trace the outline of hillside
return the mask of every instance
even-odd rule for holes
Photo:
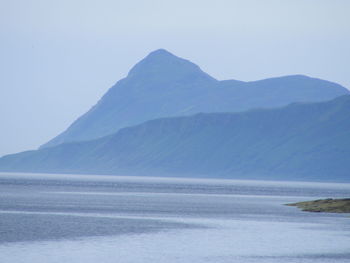
[[[79,118],[65,131],[41,147],[55,146],[62,143],[95,139],[111,134],[122,128],[139,124],[146,121],[162,117],[185,116],[192,115],[196,113],[227,112],[236,112],[256,108],[270,108],[284,106],[293,102],[316,102],[329,100],[341,95],[348,94],[348,90],[341,86],[331,82],[299,75],[282,77],[250,82],[246,82],[234,80],[218,81],[201,70],[198,66],[187,60],[178,57],[162,49],[151,53],[131,69],[126,78],[119,81],[86,113]]]
[[[327,102],[315,103],[295,103],[282,108],[253,110],[237,113],[204,113],[186,117],[163,118],[146,122],[140,125],[122,129],[114,134],[94,141],[65,144],[49,148],[6,156],[0,159],[0,171],[115,174],[144,175],[202,176],[232,178],[243,178],[332,181],[350,181],[350,96],[346,95]]]

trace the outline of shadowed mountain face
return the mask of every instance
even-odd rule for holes
[[[149,121],[137,126],[122,129],[114,134],[100,139],[87,142],[72,143],[6,156],[0,159],[0,171],[7,171],[114,174],[147,175],[204,176],[232,178],[245,178],[285,180],[350,181],[350,96],[346,95],[327,102],[313,103],[297,103],[277,109],[262,109],[236,113],[203,113],[187,117],[166,118]]]
[[[179,116],[184,116],[202,112],[206,113],[213,112],[235,112],[255,108],[268,108],[284,106],[292,102],[312,102],[325,101],[350,92],[348,90],[337,84],[322,80],[299,75],[276,78],[250,82],[245,82],[233,80],[219,81],[206,74],[196,65],[187,60],[175,56],[165,50],[160,49],[151,53],[131,69],[127,77],[119,81],[103,96],[99,102],[86,113],[78,119],[65,131],[41,147],[54,146],[65,142],[82,141],[99,138],[113,133],[122,128],[138,124],[148,120],[164,117]]]

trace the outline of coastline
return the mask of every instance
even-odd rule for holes
[[[328,199],[324,199],[309,201],[308,201],[286,204],[288,206],[295,206],[302,210],[302,211],[313,212],[318,212],[339,213],[350,213],[350,198],[338,199],[334,199],[330,198]]]

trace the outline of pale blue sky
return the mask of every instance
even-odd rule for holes
[[[239,1],[231,0],[201,1],[181,0],[173,1],[159,0],[129,1],[95,0],[62,0],[58,1],[42,0],[0,0],[0,51],[1,89],[0,120],[1,124],[0,141],[0,155],[35,148],[64,130],[70,123],[87,110],[118,80],[126,75],[131,66],[155,49],[164,48],[177,55],[188,59],[201,66],[203,70],[218,79],[254,80],[276,76],[294,74],[304,74],[333,81],[350,88],[350,15],[350,0],[245,0]]]

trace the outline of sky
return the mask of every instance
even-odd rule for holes
[[[153,50],[164,48],[176,55],[191,60],[216,79],[234,79],[247,81],[292,74],[302,74],[329,80],[350,88],[350,1],[344,0],[207,0],[126,0],[0,0],[0,69],[1,73],[0,84],[0,156],[7,154],[36,148],[66,129],[73,121],[92,107],[106,91],[120,79],[126,76],[131,67]]]

